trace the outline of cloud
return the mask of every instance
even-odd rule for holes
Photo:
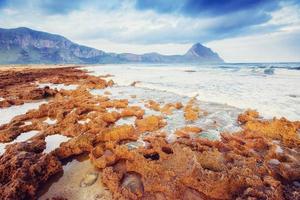
[[[167,46],[160,51],[175,53],[167,48],[176,44],[179,47],[186,47],[196,42],[207,43],[214,41],[244,37],[253,37],[295,29],[300,25],[300,17],[299,0],[288,0],[284,1],[278,0],[270,1],[248,0],[234,1],[230,0],[225,3],[215,0],[210,1],[198,0],[142,0],[112,0],[108,1],[88,0],[90,1],[78,0],[71,1],[47,0],[0,0],[0,27],[7,28],[13,28],[23,26],[35,29],[62,35],[76,42],[79,41],[83,44],[89,44],[90,46],[105,50],[106,47],[110,52],[119,45],[124,50],[130,46],[134,46],[134,51],[143,52],[151,48],[158,47]],[[292,46],[293,42],[288,44]]]
[[[300,52],[300,27],[299,29],[291,32],[287,31],[285,32],[281,32],[251,36],[231,38],[226,39],[217,41],[210,42],[205,44],[212,48],[219,53],[219,55],[223,58],[228,62],[300,62],[300,54],[297,52]]]
[[[259,25],[266,23],[271,20],[271,12],[280,9],[280,1],[248,0],[239,1],[233,0],[228,0],[223,2],[219,0],[175,0],[175,2],[171,0],[159,1],[161,0],[137,0],[135,5],[136,9],[143,11],[149,10],[160,14],[180,16],[197,20],[202,20],[206,18],[214,19],[212,24],[204,30],[198,30],[207,33],[207,37],[203,38],[202,41],[213,38],[218,39],[240,35],[249,34],[250,29],[254,31],[257,29],[260,33],[262,29]],[[276,30],[276,26],[271,26],[269,27],[265,27],[266,32]]]
[[[249,10],[256,12],[259,12],[263,11],[263,13],[274,10],[279,8],[278,3],[278,1],[252,0],[244,0],[240,1],[232,0],[222,1],[224,2],[217,0],[187,0],[181,10],[184,14],[192,16],[206,15],[210,16],[217,15],[224,15],[237,12]]]
[[[136,0],[136,8],[142,10],[153,10],[159,13],[175,13],[193,17],[198,16],[217,16],[224,15],[241,11],[249,10],[256,11],[271,11],[279,8],[277,0],[272,1],[258,0],[244,0],[240,1],[232,0],[223,1],[217,0],[163,0],[165,1],[159,0]]]

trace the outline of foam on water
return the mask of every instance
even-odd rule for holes
[[[205,65],[176,64],[168,65],[145,65],[127,64],[125,65],[108,65],[85,67],[85,69],[91,70],[93,75],[113,74],[112,79],[118,84],[127,86],[136,81],[141,81],[135,85],[140,87],[172,92],[177,94],[191,97],[198,94],[198,100],[226,104],[244,109],[249,108],[257,109],[265,118],[280,117],[285,117],[291,120],[300,120],[300,70],[297,70],[300,64],[237,64]]]

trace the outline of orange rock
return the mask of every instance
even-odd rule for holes
[[[105,113],[102,115],[102,119],[106,122],[109,123],[113,123],[117,121],[121,116],[118,112],[112,111],[114,112],[109,113]]]
[[[176,130],[175,133],[178,137],[190,137],[190,134],[196,134],[201,132],[202,130],[201,128],[194,126],[187,126]]]
[[[250,109],[246,111],[238,116],[238,121],[244,124],[245,123],[249,121],[257,119],[259,117],[259,113],[255,110],[250,110]]]
[[[107,141],[113,142],[111,141],[117,142],[123,140],[127,140],[131,139],[132,140],[137,139],[137,135],[135,130],[133,126],[129,125],[123,125],[121,126],[117,126],[102,132],[102,133],[97,135],[96,140],[96,142],[109,142]]]
[[[46,143],[41,140],[34,140],[36,141],[17,143],[13,144],[9,146],[4,154],[0,158],[0,193],[1,199],[35,199],[37,196],[37,190],[39,186],[43,184],[53,175],[57,173],[62,171],[62,167],[60,162],[55,156],[43,153],[41,152],[46,148]]]
[[[89,75],[76,68],[60,70],[55,74],[55,70],[31,69],[18,72],[13,71],[1,73],[0,88],[0,96],[4,96],[6,100],[11,99],[15,103],[23,103],[25,98],[32,99],[40,95],[19,95],[22,90],[33,91],[36,87],[34,82],[76,84],[80,87],[73,91],[60,90],[45,104],[41,105],[38,109],[29,111],[25,114],[17,116],[9,123],[0,127],[0,141],[11,141],[19,134],[28,130],[40,130],[40,134],[29,141],[10,145],[0,159],[0,196],[5,199],[36,199],[36,189],[41,185],[52,175],[62,170],[59,162],[77,155],[88,153],[92,164],[103,170],[103,181],[116,199],[294,199],[300,199],[298,183],[300,179],[299,132],[300,122],[293,122],[283,119],[263,120],[258,117],[258,112],[250,111],[240,115],[238,120],[243,124],[243,130],[237,133],[229,134],[222,133],[220,141],[211,141],[204,138],[187,137],[202,131],[199,127],[187,126],[176,130],[177,140],[169,145],[166,141],[167,132],[157,131],[166,124],[161,116],[149,116],[143,118],[144,112],[140,107],[128,106],[128,100],[111,99],[101,96],[93,96],[87,88],[105,88],[108,84],[104,80]],[[48,154],[41,153],[45,147],[44,137],[58,133],[74,137],[67,142],[62,143],[60,147]],[[200,111],[195,98],[192,98],[184,108],[186,120],[193,120],[198,119]],[[151,100],[148,106],[167,114],[171,113],[175,109],[182,109],[182,103],[168,103],[162,106]],[[114,123],[119,117],[137,116],[136,127],[128,125],[114,127]],[[146,131],[150,132],[142,135],[143,143],[137,147],[127,146],[128,142],[134,142],[142,138],[140,134]],[[120,108],[120,112],[106,112],[109,107]],[[43,121],[48,118],[55,119],[56,124],[48,124]],[[88,123],[78,123],[90,119]],[[29,125],[24,123],[31,121]]]
[[[153,116],[149,116],[142,119],[137,119],[135,122],[135,126],[136,124],[137,128],[140,132],[153,131],[157,130],[165,126],[166,124],[161,116],[155,116],[151,115]]]
[[[173,110],[177,109],[181,109],[183,107],[182,103],[178,102],[176,103],[168,103],[163,106],[160,110],[163,114],[170,115],[172,114]]]
[[[108,88],[109,87],[112,87],[114,84],[113,80],[109,80],[107,83]]]
[[[184,108],[184,116],[187,121],[194,121],[198,119],[199,118],[199,114],[200,110],[197,104],[196,103],[196,99],[195,97],[191,99]]]
[[[297,131],[297,123],[288,121],[284,118],[280,118],[282,119],[274,119],[269,121],[257,120],[250,121],[246,122],[245,126],[244,127],[245,129],[253,132],[257,135],[268,138],[276,140],[282,140],[285,145],[292,146],[300,146],[300,137]]]
[[[165,104],[162,108],[160,105],[160,104],[152,100],[149,100],[147,104],[145,106],[151,109],[156,111],[160,111],[162,113],[167,115],[171,115],[174,109],[180,109],[184,106],[181,105],[183,104],[179,102],[173,103],[169,103]]]
[[[55,150],[54,149],[53,155],[54,155],[61,160],[68,158],[72,156],[79,155],[86,152],[90,152],[93,148],[93,144],[95,139],[95,136],[91,134],[83,134],[69,140],[69,141],[61,143],[59,148]]]
[[[126,108],[128,105],[128,100],[126,99],[123,99],[119,100],[113,100],[113,107],[118,108]]]
[[[106,149],[108,150],[102,150],[104,149],[100,146],[96,146],[91,152],[89,155],[90,158],[93,165],[100,169],[102,169],[115,163],[116,161],[116,156],[111,152],[113,151]]]
[[[121,116],[124,117],[128,117],[135,116],[140,119],[141,118],[142,118],[145,112],[144,110],[137,106],[129,106],[131,107],[124,108],[121,113]]]
[[[153,100],[149,100],[145,106],[153,110],[158,111],[160,110],[160,106],[159,103],[158,103]]]
[[[179,109],[183,108],[183,104],[180,102],[176,102],[175,104],[175,108],[178,109]]]
[[[111,92],[107,91],[105,91],[104,94],[107,95],[111,95]]]

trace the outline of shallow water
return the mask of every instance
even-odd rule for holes
[[[0,143],[0,155],[2,155],[5,151],[5,147],[10,144],[12,144],[18,142],[23,142],[29,139],[38,134],[39,131],[27,131],[29,132],[25,132],[19,135],[16,139],[11,142],[7,143]]]
[[[113,79],[117,84],[127,86],[136,81],[141,81],[135,85],[139,87],[155,89],[165,91],[173,92],[180,95],[191,96],[198,94],[198,99],[204,101],[226,104],[244,109],[249,108],[257,109],[265,118],[280,117],[285,117],[291,120],[300,120],[300,70],[297,70],[300,64],[233,64],[211,65],[172,64],[156,65],[150,64],[146,65],[138,64],[104,65],[85,67],[85,69],[90,70],[93,75],[113,74],[114,76],[107,79]]]
[[[52,89],[56,89],[58,90],[62,89],[69,90],[74,90],[79,86],[75,85],[68,85],[60,84],[44,83],[39,83],[38,86],[39,88],[43,88],[47,86],[48,86]]]
[[[52,177],[47,183],[43,185],[41,189],[40,188],[39,200],[43,200],[50,199],[54,197],[63,197],[68,199],[72,199],[96,200],[102,200],[111,199],[111,195],[107,188],[103,184],[101,180],[101,173],[99,170],[95,169],[86,156],[81,156],[66,163],[63,167],[63,173],[57,175]]]
[[[44,121],[44,122],[50,125],[56,124],[57,120],[55,119],[50,119],[49,117],[45,120]]]
[[[65,142],[69,140],[71,138],[62,135],[56,134],[55,135],[51,135],[46,137],[45,139],[46,143],[46,150],[45,148],[44,153],[49,153],[59,147],[62,142]]]
[[[201,110],[199,119],[192,122],[187,122],[184,118],[184,114],[182,109],[178,110],[175,109],[171,115],[165,115],[160,112],[150,109],[145,106],[148,100],[153,100],[161,104],[161,106],[167,103],[174,103],[179,102],[186,104],[190,98],[186,96],[182,96],[171,92],[167,92],[151,89],[128,86],[115,86],[113,87],[104,89],[106,90],[98,89],[89,91],[94,95],[103,95],[105,91],[111,92],[110,98],[115,99],[128,99],[129,103],[129,106],[139,106],[145,110],[145,116],[154,115],[162,115],[168,124],[162,128],[162,131],[166,131],[171,142],[175,139],[174,132],[178,129],[189,125],[201,127],[203,130],[204,136],[210,139],[220,139],[220,132],[235,132],[241,130],[237,120],[238,115],[242,112],[242,110],[228,105],[199,101],[197,102]],[[121,119],[116,122],[117,125],[128,124],[134,124],[134,117],[132,118],[125,118]],[[108,109],[108,111],[121,111],[121,109]],[[137,97],[132,98],[132,94]],[[202,138],[202,133],[198,135]]]
[[[28,111],[32,109],[36,109],[37,108],[42,104],[46,102],[47,101],[43,100],[41,101],[34,102],[28,103],[26,103],[22,105],[7,107],[9,108],[4,108],[0,109],[0,125],[8,123],[16,116],[23,114],[24,114]]]

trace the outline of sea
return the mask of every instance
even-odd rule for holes
[[[96,65],[84,67],[92,74],[99,75],[110,74],[114,76],[106,79],[113,79],[118,86],[128,86],[136,81],[135,87],[150,89],[169,92],[188,97],[197,97],[198,101],[217,103],[236,107],[242,109],[256,109],[265,119],[270,119],[274,117],[279,118],[284,117],[290,120],[300,120],[300,63],[233,63],[211,64],[132,64],[114,64]]]

